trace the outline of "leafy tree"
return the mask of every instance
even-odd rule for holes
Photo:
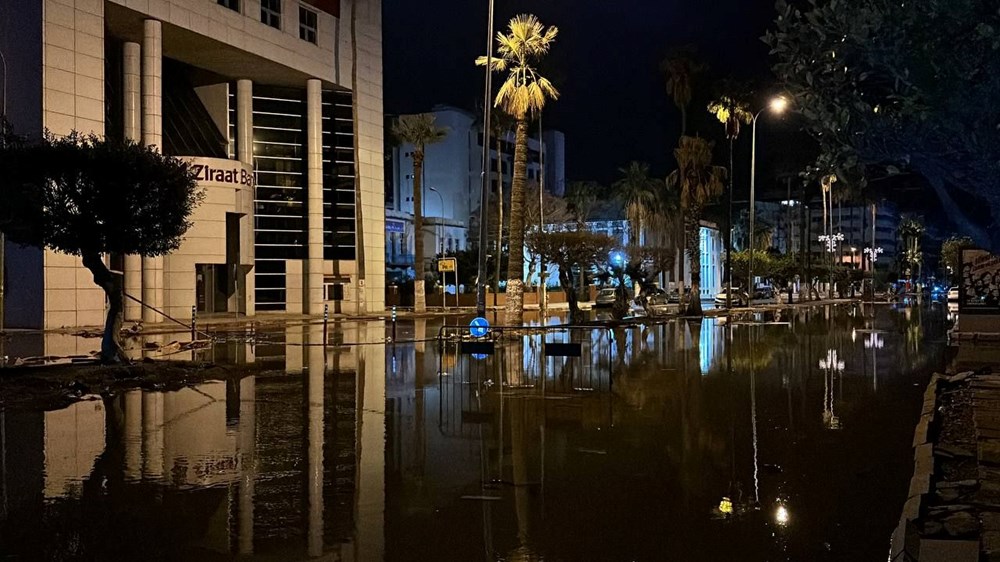
[[[941,249],[941,263],[946,269],[947,274],[950,281],[953,286],[957,285],[960,280],[961,251],[964,249],[971,249],[976,248],[975,242],[970,238],[966,236],[958,236],[954,235],[943,241]]]
[[[508,275],[506,325],[520,325],[523,320],[523,264],[525,227],[524,219],[525,189],[527,172],[528,119],[542,110],[548,99],[558,99],[559,93],[550,81],[539,73],[536,64],[548,52],[558,33],[558,29],[553,26],[545,27],[535,15],[524,14],[516,16],[509,21],[507,31],[497,33],[497,56],[489,61],[484,55],[476,60],[476,65],[492,64],[488,71],[507,72],[507,77],[501,85],[495,99],[495,104],[516,119],[514,165],[511,192],[511,209]]]
[[[160,256],[177,249],[190,225],[188,217],[201,198],[196,186],[196,175],[186,162],[160,153],[155,148],[128,141],[115,141],[95,136],[74,133],[64,137],[46,135],[36,143],[8,135],[0,146],[0,201],[0,228],[13,243],[48,249],[81,257],[83,265],[91,272],[95,283],[105,291],[108,307],[101,348],[101,360],[105,363],[127,361],[120,344],[123,293],[122,274],[108,270],[102,256],[108,254]]]
[[[413,198],[414,220],[414,268],[415,272],[414,293],[414,312],[424,312],[426,308],[424,248],[423,233],[422,180],[426,146],[443,141],[447,135],[447,129],[435,126],[435,118],[431,113],[400,116],[392,125],[392,133],[399,145],[413,145],[412,159],[413,163]]]
[[[581,322],[582,316],[578,304],[580,291],[587,287],[586,279],[597,264],[606,262],[615,241],[605,234],[590,232],[582,229],[574,231],[542,232],[534,231],[528,237],[527,242],[531,251],[540,255],[547,262],[558,265],[560,284],[565,291],[570,310],[570,323]],[[574,275],[574,270],[581,271],[581,276]]]
[[[815,178],[834,172],[848,184],[862,185],[900,173],[913,173],[925,178],[939,198],[946,213],[982,245],[991,239],[987,231],[967,218],[952,197],[950,188],[988,200],[993,212],[992,242],[1000,241],[1000,229],[995,228],[1000,209],[1000,136],[995,132],[1000,113],[1000,41],[1000,16],[994,3],[977,0],[954,0],[946,2],[901,2],[894,0],[817,0],[794,3],[778,0],[775,28],[765,38],[775,57],[774,72],[784,81],[805,121],[807,131],[818,141],[822,153],[808,172]]]
[[[679,168],[670,174],[667,180],[668,185],[680,192],[680,201],[684,219],[686,251],[690,262],[692,286],[686,314],[699,317],[702,313],[699,297],[700,285],[701,258],[699,230],[704,207],[714,201],[723,192],[723,183],[726,176],[725,168],[712,165],[712,152],[713,144],[699,137],[689,137],[685,136],[680,138],[680,145],[674,152]]]

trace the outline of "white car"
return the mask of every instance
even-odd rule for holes
[[[735,306],[745,306],[748,304],[747,300],[747,296],[745,292],[739,289],[734,287],[732,297],[732,304]],[[728,301],[726,288],[724,289],[714,297],[714,302],[716,306],[723,307],[727,306],[727,301]]]
[[[958,287],[951,287],[947,294],[947,302],[959,302],[959,291]]]

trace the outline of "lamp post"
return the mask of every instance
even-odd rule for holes
[[[780,114],[786,110],[789,102],[786,98],[780,96],[771,100],[767,107],[763,108],[754,115],[752,122],[752,141],[750,187],[749,240],[748,249],[749,253],[748,266],[748,307],[752,305],[754,294],[753,270],[754,252],[755,194],[756,148],[756,128],[757,120],[764,111],[769,109],[776,114]]]
[[[476,283],[477,289],[476,312],[479,317],[485,316],[486,305],[485,284],[485,276],[487,252],[486,245],[488,238],[487,220],[488,214],[488,185],[491,175],[490,171],[491,165],[489,142],[490,136],[492,85],[492,70],[494,18],[494,0],[489,0],[488,4],[487,41],[487,50],[485,70],[485,83],[483,117],[482,170],[480,201],[479,228],[479,251]]]
[[[5,234],[0,231],[0,334],[4,332],[5,324]],[[0,51],[0,64],[2,64],[3,76],[2,88],[0,96],[2,103],[0,107],[0,138],[0,143],[5,143],[6,133],[6,111],[7,65],[5,57]],[[0,335],[0,367],[4,366],[5,360],[3,341],[3,336]]]
[[[434,230],[436,246],[440,248],[439,254],[445,255],[445,250],[443,237],[441,233],[442,228],[440,223],[443,218],[444,211],[443,198],[438,190],[434,187],[428,186],[427,190],[434,193],[439,197],[439,201],[441,212],[438,222],[435,226]],[[441,271],[442,305],[443,308],[445,306],[446,292],[446,282],[445,273]],[[424,208],[423,213],[425,218],[427,217],[426,208],[426,197],[423,201]],[[458,285],[456,276],[456,295]]]

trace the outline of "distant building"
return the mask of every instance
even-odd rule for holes
[[[436,254],[465,250],[478,244],[475,218],[479,209],[482,169],[482,139],[479,125],[481,118],[478,114],[451,106],[439,105],[428,112],[435,116],[435,125],[449,129],[444,141],[426,147],[423,174],[424,247],[426,259],[430,260]],[[386,163],[386,260],[387,274],[398,279],[406,275],[413,264],[413,146],[405,144],[386,148],[390,155]],[[546,130],[542,135],[545,145],[545,190],[560,197],[565,189],[565,141],[562,131]],[[506,197],[509,202],[515,136],[512,132],[502,139],[499,158],[495,147],[496,139],[491,139],[492,178],[489,192],[496,194],[496,175],[501,174]],[[536,127],[528,147],[528,181],[540,181],[540,146]],[[395,117],[390,117],[386,119],[387,130]]]

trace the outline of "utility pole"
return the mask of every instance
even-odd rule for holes
[[[488,188],[491,175],[490,171],[491,165],[489,140],[490,136],[492,93],[492,76],[494,13],[494,0],[488,0],[487,50],[485,72],[485,80],[482,153],[482,175],[480,195],[479,234],[479,246],[478,263],[476,283],[477,287],[477,299],[476,314],[480,317],[485,317],[486,311],[486,264],[488,236]]]

